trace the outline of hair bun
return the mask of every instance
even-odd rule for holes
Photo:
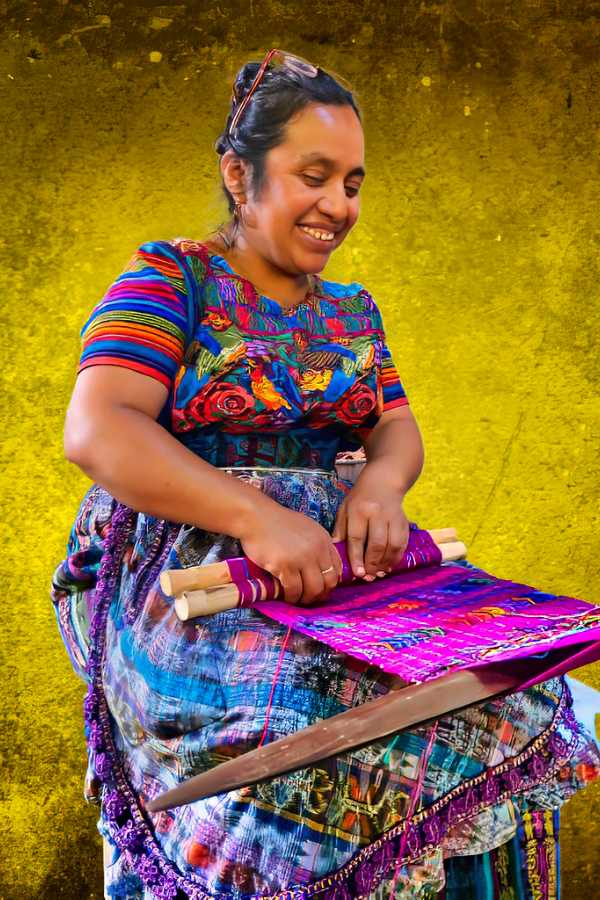
[[[233,88],[233,94],[235,105],[242,101],[250,89],[261,65],[255,62],[245,63],[238,73],[235,80]]]

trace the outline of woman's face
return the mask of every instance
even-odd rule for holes
[[[252,249],[277,268],[291,274],[319,272],[324,268],[332,251],[341,244],[358,219],[360,202],[359,192],[364,176],[364,137],[362,127],[352,107],[311,103],[287,123],[285,141],[267,153],[265,177],[258,199],[249,195],[244,213],[246,239]],[[319,237],[308,230],[321,232]]]

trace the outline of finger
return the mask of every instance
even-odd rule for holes
[[[320,562],[320,569],[324,582],[324,587],[319,599],[326,600],[331,592],[338,584],[340,580],[342,572],[342,566],[340,557],[335,548],[332,546],[326,561]]]
[[[346,507],[343,502],[338,510],[332,536],[332,541],[338,542],[346,540],[347,528],[347,516]]]
[[[387,541],[385,549],[377,566],[376,576],[383,577],[391,571],[394,556],[391,542],[391,533],[392,522],[387,522]]]
[[[294,573],[288,572],[282,573],[279,579],[283,588],[283,598],[285,602],[295,605],[299,603],[301,597],[303,592],[303,582],[299,571]]]
[[[325,589],[325,578],[319,566],[313,563],[306,566],[301,572],[303,585],[303,591],[300,600],[300,605],[310,605],[318,601]]]
[[[337,549],[332,545],[331,550],[331,563],[334,567],[337,579],[336,584],[340,582],[342,578],[343,572],[343,565],[342,560],[339,553]]]
[[[365,573],[364,552],[364,548],[365,540],[367,535],[368,523],[367,519],[362,516],[356,514],[348,517],[347,536],[346,541],[349,561],[354,575],[361,578]]]
[[[382,570],[382,561],[384,557],[388,543],[388,521],[378,518],[373,518],[369,520],[367,545],[365,555],[365,567],[367,574],[374,576],[377,572]]]
[[[390,523],[388,543],[388,552],[386,558],[386,566],[393,568],[399,564],[406,550],[409,535],[408,530],[400,519],[395,519]]]

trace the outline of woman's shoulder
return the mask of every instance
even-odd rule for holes
[[[137,247],[134,255],[147,256],[155,255],[160,262],[161,257],[184,258],[188,261],[190,257],[197,258],[208,261],[210,257],[217,252],[217,246],[208,240],[200,240],[181,236],[177,237],[146,240]]]
[[[151,276],[167,279],[172,282],[180,282],[183,289],[189,293],[194,293],[203,283],[210,269],[210,261],[212,250],[209,243],[186,237],[149,239],[138,245],[131,258],[126,272],[137,272],[144,270]]]

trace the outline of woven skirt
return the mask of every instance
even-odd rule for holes
[[[573,713],[571,694],[562,678],[440,718],[435,724],[417,727],[290,774],[158,814],[145,811],[147,801],[189,777],[254,748],[387,693],[397,680],[392,676],[279,625],[251,609],[237,609],[181,623],[158,582],[162,569],[211,563],[243,552],[233,538],[130,511],[95,484],[85,496],[70,534],[66,557],[54,572],[52,594],[59,626],[76,671],[89,683],[85,709],[89,763],[85,795],[100,803],[100,830],[106,841],[106,895],[121,898],[222,898],[228,900],[260,898],[459,897],[558,897],[557,856],[558,808],[600,773],[599,748]],[[351,485],[331,471],[236,469],[230,475],[246,479],[281,504],[309,515],[331,532],[337,510]]]

